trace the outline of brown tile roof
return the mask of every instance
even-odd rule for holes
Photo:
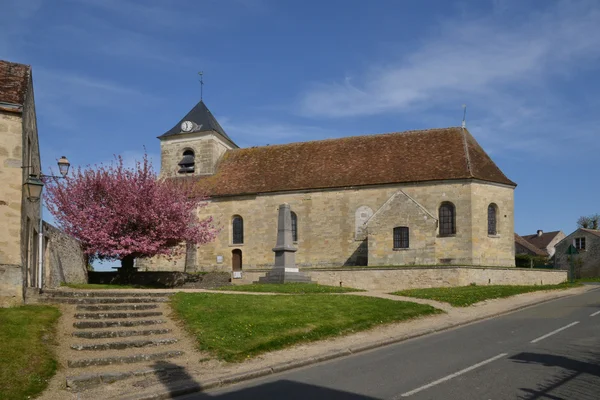
[[[193,177],[210,196],[223,196],[296,190],[350,187],[367,185],[461,179],[473,178],[515,186],[500,170],[470,134],[460,128],[444,128],[408,132],[360,136],[278,145],[228,150],[218,164],[216,173],[212,177]],[[470,160],[470,169],[467,160],[467,152]]]
[[[541,256],[548,256],[548,254],[545,250],[538,248],[529,242],[519,235],[515,233],[515,243],[516,243],[523,247],[527,249],[536,255]]]
[[[580,230],[585,231],[585,232],[593,234],[599,237],[600,237],[600,230],[596,230],[583,228],[580,228]]]
[[[22,106],[24,103],[29,81],[31,74],[31,67],[28,65],[21,64],[0,60],[0,108],[7,109],[1,103],[7,103],[11,105],[17,105]]]
[[[553,231],[551,232],[544,232],[540,237],[536,234],[528,235],[521,236],[530,243],[537,247],[541,249],[545,249],[549,244],[561,231]]]

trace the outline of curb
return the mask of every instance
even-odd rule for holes
[[[171,399],[177,396],[194,393],[242,382],[323,362],[376,349],[420,337],[461,327],[518,311],[545,303],[578,295],[600,289],[600,287],[595,287],[579,293],[567,294],[548,299],[544,299],[485,316],[461,322],[402,336],[356,346],[327,353],[319,356],[296,360],[256,370],[198,383],[186,383],[161,391],[146,395],[136,395],[129,397],[121,397],[122,400],[164,400]]]

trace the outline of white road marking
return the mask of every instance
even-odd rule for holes
[[[592,317],[593,317],[599,314],[600,314],[600,311],[598,311],[593,313],[589,316]]]
[[[476,364],[452,374],[437,380],[413,390],[405,393],[400,396],[403,397],[407,397],[426,389],[454,378],[458,376],[473,370],[484,365],[506,356],[507,356],[507,353],[503,353],[496,356]]]
[[[579,321],[575,321],[577,322],[574,322],[565,326],[555,330],[547,334],[537,338],[531,341],[530,343],[535,343],[544,339],[557,333],[562,331],[579,323]]]

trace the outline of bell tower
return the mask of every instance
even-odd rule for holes
[[[211,175],[215,173],[216,164],[225,151],[238,147],[225,132],[202,100],[199,101],[175,126],[158,138],[161,143],[161,177],[178,177]]]

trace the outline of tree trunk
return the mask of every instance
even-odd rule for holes
[[[119,273],[120,279],[122,283],[127,284],[131,282],[132,275],[136,272],[134,265],[135,256],[131,254],[121,259],[121,268],[119,269]]]

